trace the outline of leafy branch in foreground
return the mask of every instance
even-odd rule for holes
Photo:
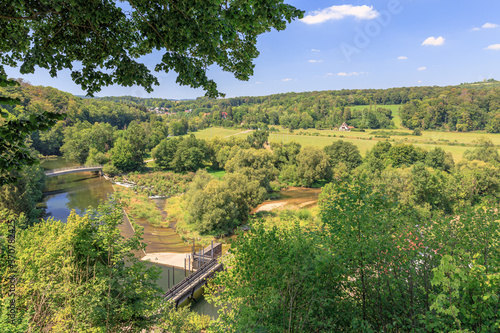
[[[10,173],[14,171],[20,171],[23,167],[40,163],[31,153],[29,148],[26,143],[26,138],[32,133],[38,130],[42,131],[50,128],[56,124],[57,120],[63,119],[64,115],[46,112],[39,115],[30,115],[28,120],[24,119],[17,119],[13,117],[6,111],[0,109],[0,114],[4,121],[0,128],[0,186],[15,181],[15,177]]]
[[[154,70],[167,73],[172,70],[178,74],[177,83],[195,88],[203,88],[210,97],[222,96],[215,82],[207,77],[207,69],[216,63],[222,70],[232,73],[238,80],[247,80],[253,73],[253,61],[259,54],[256,45],[258,36],[273,29],[283,30],[292,20],[303,17],[303,12],[281,0],[245,1],[223,1],[217,0],[195,1],[167,1],[127,0],[122,5],[112,0],[57,0],[32,2],[10,1],[2,5],[0,20],[0,72],[3,72],[3,65],[17,67],[19,63],[21,74],[34,73],[36,66],[47,69],[52,77],[56,77],[59,70],[70,69],[72,79],[91,95],[100,91],[101,87],[116,84],[124,86],[139,85],[151,93],[153,85],[159,85],[158,80],[144,63],[137,61],[140,57],[159,50],[164,54]],[[78,70],[72,65],[76,62],[80,62]]]

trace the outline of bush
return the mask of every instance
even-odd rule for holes
[[[226,178],[222,181],[216,180],[204,170],[200,170],[191,184],[189,189],[184,197],[187,209],[187,223],[192,225],[200,234],[223,235],[228,233],[243,221],[246,221],[252,207],[263,201],[266,190],[260,185],[258,180],[250,180],[247,176],[238,173],[234,174],[227,174]]]
[[[308,221],[313,219],[313,216],[310,210],[306,209],[301,209],[296,212],[296,217],[300,220]]]
[[[164,312],[163,316],[160,320],[160,328],[169,332],[181,333],[194,332],[199,332],[205,329],[209,326],[210,322],[210,317],[206,315],[200,315],[194,312],[190,312],[189,307],[182,307],[176,308],[171,303],[168,309]]]
[[[120,172],[112,163],[108,163],[103,166],[103,173],[109,176],[113,177],[121,173]]]

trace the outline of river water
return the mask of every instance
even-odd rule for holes
[[[79,215],[84,215],[86,211],[89,207],[97,208],[99,204],[105,200],[109,195],[113,193],[113,188],[111,182],[100,176],[89,172],[83,172],[47,178],[42,203],[39,205],[45,209],[45,219],[51,218],[65,222],[73,209]],[[184,270],[147,262],[146,265],[155,265],[161,269],[161,274],[157,284],[165,291],[171,288],[174,282],[178,284],[185,276]],[[201,296],[191,304],[191,309],[197,313],[209,315],[214,319],[217,315],[217,311],[215,307],[210,304]],[[48,160],[41,163],[42,167],[46,170],[66,167],[76,165],[73,163],[69,163],[60,157],[56,159]],[[161,245],[153,242],[154,250],[162,250]],[[122,234],[127,234],[126,226],[122,226],[124,229]],[[163,207],[164,203],[160,201],[157,205]],[[152,232],[158,233],[160,231],[154,230]],[[187,250],[191,247],[186,246]],[[150,232],[148,229],[144,231]]]
[[[66,222],[71,210],[82,216],[90,206],[95,208],[114,191],[111,182],[100,176],[89,172],[83,172],[48,178],[47,177],[42,204],[46,211],[45,218],[52,218]],[[148,244],[146,249],[147,253],[189,251],[191,246],[181,244],[180,237],[170,229],[151,227],[148,222],[138,219],[136,222],[144,227],[144,242]],[[291,188],[281,192],[277,200],[267,201],[255,208],[253,212],[273,209],[282,207],[294,209],[314,206],[317,202],[320,189]],[[158,285],[165,291],[172,287],[174,281],[179,282],[185,277],[184,269],[176,269],[154,263],[147,263],[161,268],[161,274]],[[206,301],[202,295],[191,305],[192,310],[198,313],[208,315],[213,318],[217,317],[217,309]],[[76,165],[67,162],[60,158],[42,162],[41,166],[48,170]],[[163,209],[165,203],[165,199],[154,199],[157,207],[163,215],[166,214]],[[122,225],[122,234],[126,236],[132,232],[130,226]],[[172,278],[172,270],[174,275]]]

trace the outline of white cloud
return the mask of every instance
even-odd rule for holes
[[[290,78],[284,78],[286,79],[282,79],[281,81],[286,82],[293,80]]]
[[[491,50],[500,50],[500,44],[492,44],[490,45],[484,49]]]
[[[311,49],[311,52],[322,52],[318,49]]]
[[[490,23],[484,23],[486,24],[482,25],[482,28],[488,29],[489,28],[496,28],[500,26],[498,24]]]
[[[422,81],[420,80],[418,80],[417,83],[422,83]]]
[[[380,15],[375,9],[374,11],[373,6],[361,5],[363,6],[343,5],[336,5],[320,10],[311,12],[310,14],[304,17],[301,21],[307,24],[315,24],[322,23],[329,20],[339,20],[349,16],[355,17],[356,19],[363,20],[371,19],[375,18]]]
[[[409,58],[406,56],[400,56],[396,59],[401,60],[405,60]]]
[[[324,61],[322,60],[316,60],[312,59],[307,61],[310,63],[320,63]]]
[[[478,31],[481,29],[477,27],[475,27],[471,29],[473,30],[471,31]]]
[[[439,46],[444,44],[445,40],[445,38],[441,37],[434,37],[432,36],[428,38],[420,45],[433,46]]]
[[[344,72],[340,72],[336,74],[339,76],[355,76],[360,75],[365,73],[363,72],[352,72],[348,73]]]
[[[418,70],[421,71],[428,69],[424,66],[423,67],[419,67]]]

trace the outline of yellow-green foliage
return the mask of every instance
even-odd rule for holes
[[[121,236],[119,226],[122,220],[122,211],[120,207],[107,204],[95,210],[89,210],[88,215],[81,217],[72,212],[65,223],[51,219],[43,221],[23,230],[18,229],[15,241],[10,244],[15,247],[16,255],[12,264],[16,269],[16,304],[18,323],[22,325],[30,324],[23,330],[5,326],[5,317],[0,312],[0,332],[116,332],[127,326],[134,332],[153,324],[148,321],[147,316],[152,311],[161,290],[156,284],[159,272],[155,267],[147,268],[130,254],[140,249],[139,234],[126,239]],[[0,259],[0,270],[3,279],[7,278],[9,263]],[[5,293],[1,294],[0,300],[3,304]],[[23,318],[28,318],[28,322],[19,322]],[[10,286],[4,279],[3,286]],[[122,265],[125,260],[128,264]]]
[[[200,332],[208,328],[211,320],[208,315],[201,315],[194,312],[190,311],[189,307],[181,307],[176,309],[171,303],[160,320],[159,328],[167,332],[174,333],[189,333]]]
[[[159,227],[168,227],[168,223],[163,220],[161,214],[153,201],[149,199],[146,195],[138,193],[134,193],[131,189],[118,186],[115,186],[115,191],[119,194],[119,198],[123,201],[125,205],[125,209],[129,215],[130,218],[135,219],[143,219],[148,221],[152,226]]]
[[[183,240],[188,241],[194,238],[197,243],[204,245],[211,244],[209,243],[213,240],[213,236],[202,235],[197,231],[195,229],[193,225],[187,223],[186,218],[186,211],[185,202],[183,196],[178,196],[167,199],[165,206],[165,210],[167,213],[168,218],[168,223],[174,222],[176,231],[181,237]],[[221,238],[218,242],[224,242]]]
[[[254,215],[250,221],[250,225],[263,224],[266,229],[269,228],[276,227],[284,229],[291,228],[296,222],[302,227],[315,228],[321,226],[317,217],[318,209],[316,205],[315,207],[298,209],[280,209],[268,212],[261,212]]]
[[[185,175],[172,172],[156,171],[158,172],[144,173],[135,172],[122,177],[116,177],[117,181],[121,181],[124,180],[132,182],[138,186],[133,189],[149,196],[153,195],[168,196],[173,196],[185,192],[195,173],[189,173]]]

